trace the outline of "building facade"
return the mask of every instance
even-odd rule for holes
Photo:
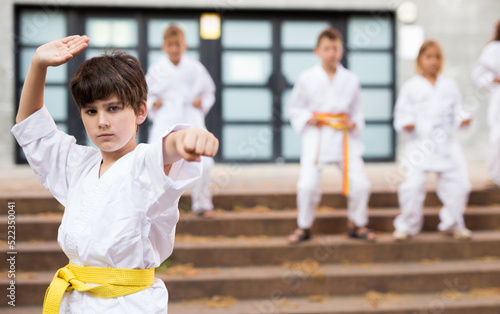
[[[145,70],[165,54],[161,51],[162,31],[171,23],[176,23],[185,30],[189,57],[200,60],[208,69],[217,85],[216,102],[207,119],[207,126],[222,142],[218,162],[246,163],[298,162],[301,139],[291,130],[285,108],[293,84],[299,73],[318,62],[312,51],[318,34],[329,25],[338,28],[344,36],[345,52],[342,63],[358,75],[362,84],[361,100],[367,123],[363,138],[366,147],[365,156],[366,161],[394,161],[401,155],[402,139],[398,139],[392,128],[392,112],[398,89],[404,81],[414,74],[414,52],[423,38],[437,39],[442,45],[446,55],[444,73],[458,81],[464,98],[464,105],[474,113],[475,121],[470,131],[460,135],[468,162],[484,162],[486,154],[488,133],[486,122],[487,94],[475,87],[470,77],[471,70],[483,47],[493,35],[493,28],[500,15],[500,2],[493,0],[467,1],[452,0],[388,1],[321,1],[317,0],[259,1],[252,0],[118,1],[1,1],[2,37],[7,40],[0,48],[2,57],[0,79],[4,91],[0,95],[0,167],[11,167],[25,161],[22,152],[16,145],[10,132],[25,75],[36,47],[45,42],[73,34],[87,34],[91,39],[90,46],[79,56],[64,66],[49,69],[46,83],[45,102],[59,128],[75,136],[80,144],[90,144],[68,88],[69,81],[80,63],[107,50],[122,49],[137,57]],[[140,127],[138,142],[147,140],[148,124]],[[212,37],[203,33],[215,27],[221,35]]]

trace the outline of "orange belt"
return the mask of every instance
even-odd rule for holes
[[[320,126],[326,126],[343,131],[343,161],[344,165],[343,170],[343,185],[342,192],[345,196],[349,195],[349,182],[348,175],[349,153],[348,132],[347,125],[349,121],[349,115],[344,113],[338,114],[332,114],[326,113],[314,112],[313,115],[320,122]],[[316,159],[316,163],[318,162],[319,156],[320,145],[318,145],[318,150]],[[320,137],[319,144],[320,144],[321,139]]]

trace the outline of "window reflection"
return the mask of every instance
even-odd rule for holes
[[[272,130],[270,126],[266,125],[227,125],[223,127],[223,147],[222,151],[224,159],[236,159],[248,161],[254,161],[260,159],[268,159],[272,157]]]
[[[89,18],[86,22],[86,31],[88,35],[92,40],[89,44],[92,46],[101,47],[132,47],[137,46],[138,40],[138,27],[136,19],[120,18]]]
[[[271,48],[272,44],[272,26],[270,22],[266,21],[227,21],[223,23],[222,30],[222,45],[226,48]]]
[[[222,95],[224,104],[223,109],[223,119],[227,121],[270,121],[272,118],[272,95],[270,89],[258,88],[225,88]]]
[[[291,48],[312,49],[316,47],[317,39],[319,35],[322,31],[330,26],[329,22],[311,21],[283,21],[281,28],[281,44],[283,48]]]
[[[270,52],[224,52],[222,58],[223,76],[223,82],[226,84],[267,84],[272,70],[272,57]]]

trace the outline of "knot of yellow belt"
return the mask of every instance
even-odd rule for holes
[[[129,269],[77,266],[71,263],[58,270],[46,292],[44,300],[43,310],[43,314],[55,314],[59,313],[59,308],[64,292],[75,290],[82,292],[88,292],[97,297],[104,298],[113,298],[128,295],[149,288],[154,282],[154,268],[146,269]],[[96,286],[90,286],[85,283],[100,284]]]
[[[349,115],[344,113],[338,114],[322,113],[318,112],[314,112],[313,116],[317,118],[321,126],[322,125],[332,127],[332,128],[342,130],[343,132],[343,183],[342,192],[345,196],[349,195],[349,180],[348,176],[349,156],[348,131],[347,125],[349,122]],[[318,153],[316,159],[316,163],[318,163],[319,155],[319,149],[321,141],[320,139],[318,145]]]

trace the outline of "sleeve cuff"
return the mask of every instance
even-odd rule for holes
[[[150,155],[154,159],[150,161],[156,165],[157,165],[161,174],[164,189],[184,190],[185,189],[201,176],[202,170],[202,162],[188,162],[182,159],[174,163],[173,163],[168,176],[164,174],[163,153],[163,139],[171,133],[180,130],[191,128],[191,126],[186,124],[177,124],[164,132],[160,139],[155,142],[152,147],[154,152]]]
[[[42,108],[38,110],[21,122],[17,124],[12,127],[11,131],[15,137],[20,146],[25,146],[30,143],[44,137],[57,129],[57,127],[53,119],[44,105]]]

